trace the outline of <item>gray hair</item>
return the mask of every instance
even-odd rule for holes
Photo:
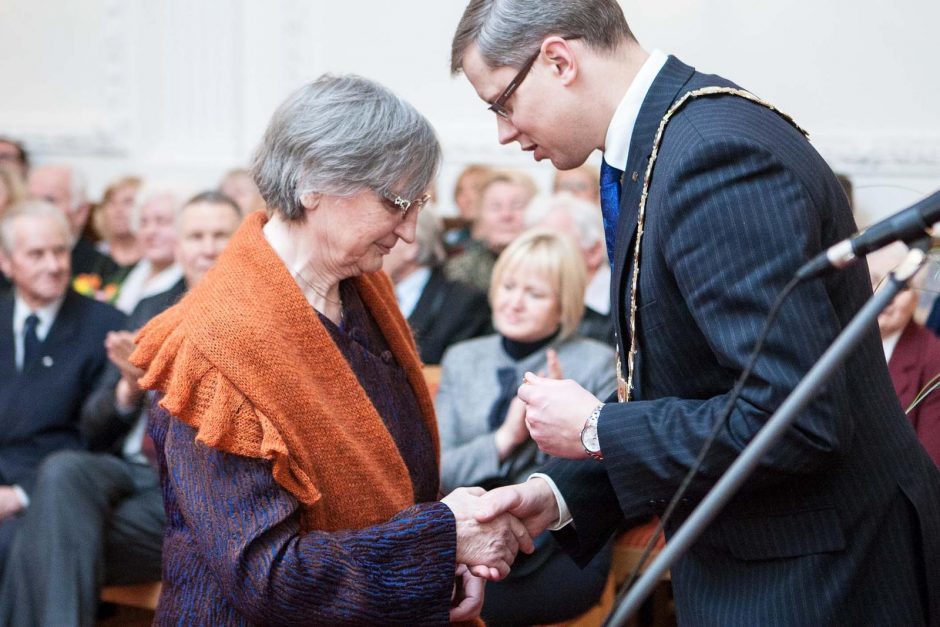
[[[424,194],[435,175],[441,160],[441,150],[433,127],[415,108],[376,82],[354,75],[337,76],[325,75],[293,93],[275,112],[253,157],[250,171],[270,211],[277,211],[285,220],[303,220],[305,215],[302,198],[309,193],[348,196],[366,190],[390,193],[412,200]]]
[[[416,221],[415,242],[418,247],[415,259],[416,263],[424,267],[437,267],[443,264],[447,257],[445,249],[442,241],[443,223],[433,206],[428,206],[419,213]]]
[[[189,196],[189,190],[180,185],[169,183],[152,183],[148,182],[142,186],[135,197],[135,201],[131,211],[130,220],[131,231],[136,234],[140,228],[142,208],[159,198],[163,197],[167,198],[172,208],[172,212],[175,220],[182,208],[183,200]]]
[[[579,245],[584,250],[588,250],[598,242],[603,242],[605,238],[603,223],[599,210],[594,204],[565,192],[546,197],[539,197],[533,200],[526,209],[525,221],[527,229],[537,226],[551,214],[555,212],[563,212],[568,215],[576,231]]]
[[[483,59],[490,68],[522,66],[548,36],[557,35],[567,39],[579,39],[591,49],[602,52],[613,51],[626,41],[636,41],[616,0],[471,0],[459,23],[452,42],[451,72],[456,75],[461,71],[465,54],[473,44],[477,44]]]
[[[70,249],[74,241],[71,226],[66,216],[57,207],[46,201],[40,200],[26,200],[14,204],[0,219],[0,247],[6,255],[12,255],[15,243],[13,239],[13,221],[23,217],[49,217],[55,220],[62,228]]]

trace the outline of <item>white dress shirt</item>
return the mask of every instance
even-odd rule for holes
[[[653,50],[628,88],[616,110],[607,130],[605,141],[604,160],[607,164],[620,170],[625,170],[633,130],[642,105],[655,79],[667,61],[667,55],[658,50]],[[572,517],[564,499],[554,482],[549,476],[541,473],[534,473],[530,477],[539,477],[547,482],[554,494],[558,505],[559,518],[555,524],[549,527],[550,530],[558,530],[571,523]],[[601,453],[603,453],[603,442],[601,442]]]
[[[584,301],[586,306],[601,314],[607,315],[610,311],[610,291],[611,269],[609,263],[601,263],[594,275],[586,287]]]
[[[40,342],[44,341],[52,326],[64,300],[64,295],[52,303],[34,311],[16,294],[14,302],[13,323],[15,362],[18,370],[22,370],[24,357],[24,335],[26,319],[29,315],[34,314],[38,317],[39,321],[36,328],[36,333]]]
[[[394,289],[397,301],[404,318],[409,318],[413,312],[431,276],[431,270],[425,267],[421,267],[410,274],[399,282],[395,284]]]
[[[183,278],[182,268],[177,264],[173,264],[151,278],[152,264],[146,258],[137,263],[122,283],[118,297],[114,306],[129,316],[140,300],[167,291]]]

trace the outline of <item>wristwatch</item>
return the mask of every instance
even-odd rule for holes
[[[589,456],[598,461],[603,460],[603,455],[601,454],[597,428],[598,418],[605,404],[601,403],[595,408],[587,419],[580,435],[582,445]]]

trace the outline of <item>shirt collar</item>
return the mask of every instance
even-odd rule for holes
[[[651,52],[627,90],[616,110],[608,128],[605,140],[604,161],[609,165],[621,171],[625,169],[630,147],[632,133],[642,105],[653,82],[667,61],[667,55],[660,50],[656,49]]]
[[[50,329],[61,307],[65,297],[64,295],[50,304],[38,309],[34,311],[23,301],[19,294],[15,292],[14,305],[13,326],[14,334],[17,336],[21,335],[25,326],[26,319],[30,314],[35,313],[39,319],[36,331],[37,336],[40,341],[44,340]]]
[[[431,276],[431,270],[426,267],[421,267],[410,274],[399,282],[394,287],[395,293],[401,310],[404,317],[407,318],[412,314]]]

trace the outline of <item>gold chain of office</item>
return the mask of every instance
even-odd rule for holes
[[[770,109],[782,117],[809,139],[809,134],[790,116],[779,109],[774,105],[745,90],[727,87],[711,86],[690,91],[686,93],[670,107],[661,120],[655,136],[644,179],[638,212],[636,236],[633,258],[633,273],[631,286],[629,314],[630,347],[627,357],[628,376],[623,380],[619,342],[617,343],[616,365],[618,400],[622,402],[628,402],[632,391],[636,350],[636,316],[639,279],[641,242],[644,229],[645,210],[653,171],[665,129],[671,119],[682,107],[695,98],[719,95],[731,95],[740,97]]]

